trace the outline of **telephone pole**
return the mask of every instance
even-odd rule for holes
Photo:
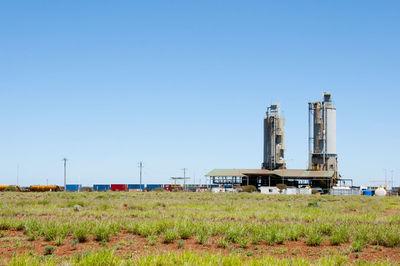
[[[67,158],[63,158],[64,164],[64,191],[66,191],[66,167],[68,159]]]
[[[183,175],[184,183],[184,190],[186,190],[186,170],[188,169],[184,168],[183,167],[184,177]]]
[[[139,162],[140,174],[140,189],[142,192],[142,174],[143,162],[141,161]]]

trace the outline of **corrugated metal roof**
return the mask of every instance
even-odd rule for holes
[[[242,174],[243,171],[254,171],[251,169],[215,169],[211,171],[205,176],[220,176],[235,177],[233,176],[242,177],[246,175]]]
[[[225,176],[229,177],[236,176],[241,177],[249,175],[261,175],[259,176],[273,175],[290,178],[298,178],[302,177],[307,178],[332,178],[334,175],[334,171],[317,171],[299,170],[295,169],[283,170],[276,170],[270,171],[272,170],[256,169],[214,169],[205,176]]]

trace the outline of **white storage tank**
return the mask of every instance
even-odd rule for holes
[[[381,187],[375,190],[375,194],[376,196],[380,196],[381,197],[386,196],[387,193],[385,189]]]

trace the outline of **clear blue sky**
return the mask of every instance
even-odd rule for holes
[[[112,1],[1,1],[0,6],[0,183],[16,183],[18,163],[21,184],[63,183],[62,157],[70,158],[68,170],[69,183],[139,183],[137,162],[144,161],[144,183],[168,183],[170,176],[182,175],[181,168],[186,167],[190,176],[202,177],[205,171],[215,168],[260,168],[262,160],[263,118],[267,104],[280,101],[286,120],[287,163],[289,168],[305,168],[307,163],[307,102],[320,100],[323,91],[331,91],[337,110],[337,147],[341,176],[354,179],[356,184],[369,184],[370,179],[384,179],[384,169],[394,170],[397,186],[400,182],[399,150],[400,46],[400,1]]]

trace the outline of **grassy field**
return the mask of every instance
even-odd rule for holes
[[[191,265],[296,265],[368,264],[373,263],[384,265],[400,264],[400,202],[398,197],[381,198],[356,196],[294,196],[278,195],[270,196],[253,193],[228,194],[151,192],[147,193],[106,192],[76,193],[30,193],[2,192],[0,196],[0,263],[7,265],[55,265],[63,263],[74,265],[166,265],[184,264]]]

